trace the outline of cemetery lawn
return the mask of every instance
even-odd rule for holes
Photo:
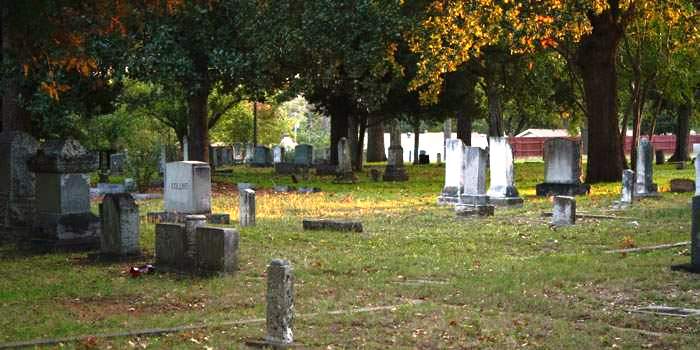
[[[201,279],[161,273],[131,279],[127,272],[130,266],[152,261],[155,225],[142,222],[142,245],[148,258],[134,263],[94,263],[84,253],[34,254],[16,253],[11,245],[0,246],[0,342],[100,334],[125,331],[205,324],[210,327],[154,336],[92,337],[45,347],[88,348],[224,349],[239,348],[245,340],[265,336],[265,323],[255,319],[265,318],[265,267],[272,258],[288,258],[294,266],[296,303],[295,340],[305,348],[520,348],[697,348],[700,338],[700,318],[669,317],[629,312],[631,308],[655,305],[700,308],[700,277],[670,270],[671,265],[689,262],[688,246],[638,253],[606,254],[605,250],[689,241],[691,194],[668,193],[670,178],[694,178],[693,169],[677,170],[671,165],[656,166],[655,179],[663,193],[660,199],[646,199],[623,211],[611,211],[611,203],[619,197],[619,184],[593,185],[591,197],[577,197],[579,212],[627,217],[622,219],[580,219],[574,227],[551,229],[540,213],[551,210],[550,200],[534,197],[534,186],[543,180],[543,163],[516,163],[517,185],[526,203],[521,209],[497,209],[495,216],[485,219],[457,219],[451,209],[434,204],[442,186],[444,168],[434,166],[409,166],[410,183],[371,183],[366,167],[357,185],[332,185],[330,177],[302,181],[295,186],[317,186],[324,192],[313,194],[274,194],[269,191],[273,184],[292,184],[289,176],[274,176],[271,169],[234,168],[231,175],[215,176],[214,212],[229,212],[232,218],[238,218],[238,194],[233,183],[250,181],[264,188],[257,194],[257,226],[241,229],[240,272],[230,277]],[[364,221],[365,233],[303,232],[301,222],[303,217],[354,218]],[[141,215],[161,209],[162,200],[140,202]],[[376,306],[396,306],[367,312],[327,314],[334,310],[347,311]],[[221,325],[236,320],[254,320],[246,323]]]

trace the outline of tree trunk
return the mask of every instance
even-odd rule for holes
[[[609,10],[597,15],[593,14],[588,15],[594,30],[589,34],[583,36],[577,51],[576,64],[581,69],[585,99],[588,124],[589,145],[586,182],[591,183],[620,181],[622,176],[621,149],[619,141],[620,131],[618,126],[617,103],[617,79],[615,63],[619,43],[623,32],[621,26]]]
[[[690,117],[692,114],[692,104],[689,99],[686,98],[685,102],[678,107],[677,115],[676,136],[676,142],[674,154],[672,156],[669,161],[679,162],[683,161],[684,162],[690,159],[688,152],[688,144],[690,127],[689,126]]]
[[[503,133],[502,108],[501,103],[501,94],[497,82],[493,81],[495,79],[491,77],[487,77],[486,82],[486,91],[488,103],[489,123],[489,136],[502,137]]]
[[[258,133],[257,126],[258,128],[257,113],[258,109],[257,108],[257,101],[253,101],[253,144],[257,146],[258,142]]]
[[[381,162],[386,161],[385,147],[384,140],[384,128],[383,123],[379,120],[380,118],[376,117],[369,120],[372,125],[367,126],[367,162]]]
[[[29,95],[29,91],[22,91],[20,84],[22,77],[18,74],[12,74],[14,75],[2,83],[5,87],[2,97],[2,130],[6,131],[11,130],[23,131],[29,133],[31,130],[31,116],[25,109],[21,107],[18,101],[22,94]],[[9,3],[3,2],[1,12],[2,23],[0,25],[2,28],[2,53],[12,52],[14,46],[13,43],[15,36],[11,35],[11,27],[9,21]]]
[[[356,145],[356,156],[354,166],[354,171],[362,171],[363,167],[364,153],[364,144],[365,134],[367,127],[367,119],[368,118],[364,117],[359,119],[359,123],[358,127],[359,131],[357,140]]]
[[[419,155],[418,157],[419,151],[419,144],[420,126],[420,122],[418,122],[414,127],[414,141],[413,160],[413,164],[419,164]]]
[[[471,138],[472,130],[472,120],[471,116],[466,113],[462,111],[458,111],[456,114],[457,124],[457,137],[462,140],[465,145],[471,146],[472,142]]]
[[[350,115],[348,118],[348,135],[347,137],[351,152],[351,159],[353,166],[357,164],[358,148],[358,132],[359,126],[358,119],[356,115]]]
[[[207,108],[208,102],[208,96],[211,89],[210,82],[208,76],[208,60],[204,55],[196,57],[193,61],[195,70],[198,74],[198,81],[192,84],[192,88],[189,92],[188,101],[189,116],[188,120],[189,132],[189,136],[188,140],[189,144],[189,159],[195,161],[200,161],[209,163],[209,121]]]

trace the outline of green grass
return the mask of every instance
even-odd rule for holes
[[[619,197],[619,184],[593,185],[591,197],[578,197],[578,211],[621,215],[635,220],[579,220],[576,226],[552,230],[540,213],[551,210],[550,200],[534,197],[534,186],[543,179],[542,162],[517,163],[517,186],[527,201],[522,209],[497,209],[495,216],[485,219],[457,219],[449,208],[434,205],[442,185],[444,168],[433,166],[409,166],[409,183],[371,183],[367,168],[356,185],[331,184],[331,178],[311,177],[295,186],[318,186],[325,192],[309,195],[258,193],[258,226],[241,229],[240,271],[232,277],[201,279],[160,273],[133,280],[127,276],[128,263],[99,264],[88,261],[85,254],[22,255],[6,244],[0,248],[0,269],[4,272],[0,284],[0,342],[204,323],[215,324],[227,321],[264,317],[265,265],[273,258],[286,258],[294,264],[296,301],[295,340],[309,348],[520,348],[697,348],[700,320],[627,313],[629,308],[654,304],[700,308],[700,278],[668,270],[671,265],[690,261],[685,247],[624,255],[602,253],[629,243],[642,246],[690,240],[690,194],[661,193],[663,198],[643,200],[624,212],[610,212],[611,203]],[[217,327],[154,337],[98,339],[63,344],[68,348],[237,348],[244,340],[264,336],[264,323]],[[270,169],[235,167],[231,176],[216,176],[215,209],[237,216],[238,197],[227,184],[250,181],[268,189],[274,184],[292,184],[290,176],[275,176]],[[301,231],[301,217],[354,217],[363,220],[364,234]],[[671,178],[693,178],[693,169],[678,170],[668,165],[656,167],[655,180],[665,192]],[[307,314],[372,306],[406,304],[420,299],[421,303],[373,313],[303,316]],[[154,225],[142,223],[142,245],[147,254],[153,253]],[[161,208],[162,201],[141,202],[141,214]],[[405,284],[412,280],[428,280],[436,283]],[[663,333],[660,337],[640,331]]]

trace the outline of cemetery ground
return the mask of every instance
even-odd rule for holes
[[[295,304],[294,339],[305,348],[523,348],[697,348],[700,319],[629,313],[632,308],[654,305],[700,308],[700,277],[670,270],[671,265],[689,262],[688,246],[644,252],[608,254],[606,250],[689,241],[691,193],[675,194],[668,192],[670,178],[694,178],[693,168],[677,171],[673,165],[655,166],[655,180],[663,193],[659,199],[644,199],[623,212],[610,209],[619,196],[620,184],[593,185],[590,197],[577,197],[578,212],[624,217],[620,219],[579,219],[574,227],[551,228],[541,212],[551,211],[550,199],[535,197],[535,184],[543,181],[543,163],[516,163],[516,183],[525,201],[524,208],[496,209],[495,217],[458,219],[450,207],[437,207],[436,199],[442,187],[444,168],[433,165],[408,167],[410,183],[371,182],[368,166],[354,185],[331,184],[332,177],[316,178],[293,185],[289,176],[274,176],[272,170],[236,166],[230,175],[214,175],[213,212],[230,212],[232,220],[238,218],[237,182],[252,182],[262,188],[257,195],[257,226],[241,228],[240,271],[229,277],[196,278],[160,272],[131,279],[128,267],[152,261],[155,224],[142,222],[141,241],[146,257],[136,262],[99,263],[88,259],[86,253],[27,254],[4,244],[0,249],[0,342],[67,337],[190,325],[209,325],[155,336],[93,337],[51,345],[46,348],[236,348],[265,334],[265,268],[272,258],[287,258],[293,265],[295,277]],[[301,219],[306,218],[359,218],[364,224],[364,233],[302,231]],[[324,192],[311,194],[271,193],[272,184],[320,187]],[[140,215],[162,208],[162,200],[140,201]]]

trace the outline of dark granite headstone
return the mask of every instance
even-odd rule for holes
[[[0,136],[0,241],[26,239],[30,234],[31,228],[35,213],[35,199],[36,192],[35,175],[28,166],[28,160],[35,156],[39,145],[35,139],[26,133],[14,131],[3,131]]]

